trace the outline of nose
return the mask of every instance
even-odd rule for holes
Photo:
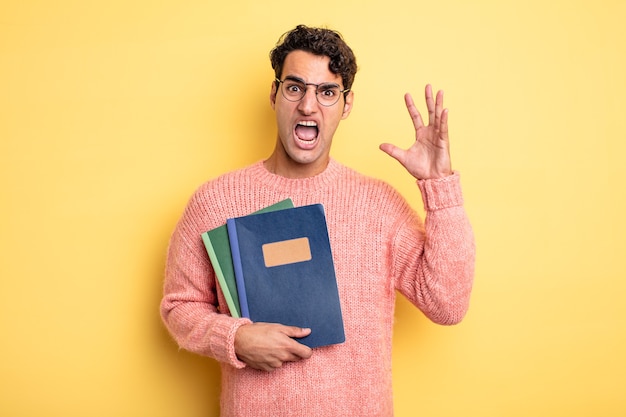
[[[315,109],[317,105],[316,90],[316,86],[307,86],[304,96],[300,101],[298,107],[303,114],[311,114]]]

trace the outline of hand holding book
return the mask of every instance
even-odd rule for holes
[[[311,330],[271,323],[253,323],[239,327],[235,337],[235,351],[239,359],[252,368],[267,371],[272,371],[280,367],[286,362],[292,362],[307,359],[312,356],[312,349],[298,342],[294,339],[306,337],[310,334]]]

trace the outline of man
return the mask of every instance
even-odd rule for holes
[[[443,92],[433,95],[429,85],[425,93],[429,117],[425,125],[409,94],[404,98],[417,133],[415,142],[407,151],[386,143],[380,148],[400,162],[417,180],[427,215],[424,223],[395,190],[383,182],[359,174],[328,156],[338,123],[349,116],[355,96],[351,88],[356,70],[355,56],[339,34],[330,30],[299,26],[284,36],[270,54],[276,78],[271,84],[270,103],[275,112],[278,132],[275,149],[268,159],[203,184],[192,197],[170,240],[161,313],[166,326],[182,348],[219,360],[222,373],[221,415],[225,416],[393,416],[391,361],[392,328],[396,290],[403,294],[431,320],[441,324],[457,324],[467,312],[473,277],[474,245],[471,227],[464,212],[458,173],[451,170],[448,141],[447,110],[443,110]],[[345,343],[312,349],[293,340],[308,335],[310,330],[273,323],[256,323],[230,316],[204,248],[200,233],[224,224],[227,218],[245,215],[290,196],[296,206],[319,203],[325,206],[346,335]]]

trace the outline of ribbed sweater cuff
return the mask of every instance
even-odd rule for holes
[[[246,367],[245,363],[239,360],[236,355],[234,345],[235,335],[240,326],[252,323],[249,319],[244,318],[238,319],[233,319],[224,315],[224,319],[220,319],[216,320],[212,328],[209,344],[214,356],[218,361],[227,363],[236,368],[240,369]]]
[[[463,205],[463,199],[460,181],[460,174],[455,170],[452,175],[442,178],[436,179],[418,180],[417,183],[422,195],[424,206],[426,211],[433,211],[446,208]]]

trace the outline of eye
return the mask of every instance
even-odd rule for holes
[[[326,98],[332,98],[336,96],[339,92],[339,91],[338,87],[332,85],[326,86],[327,85],[323,85],[319,87],[319,94],[320,94]]]
[[[290,93],[298,94],[304,91],[304,87],[301,84],[297,83],[287,83],[285,86],[287,91]]]

